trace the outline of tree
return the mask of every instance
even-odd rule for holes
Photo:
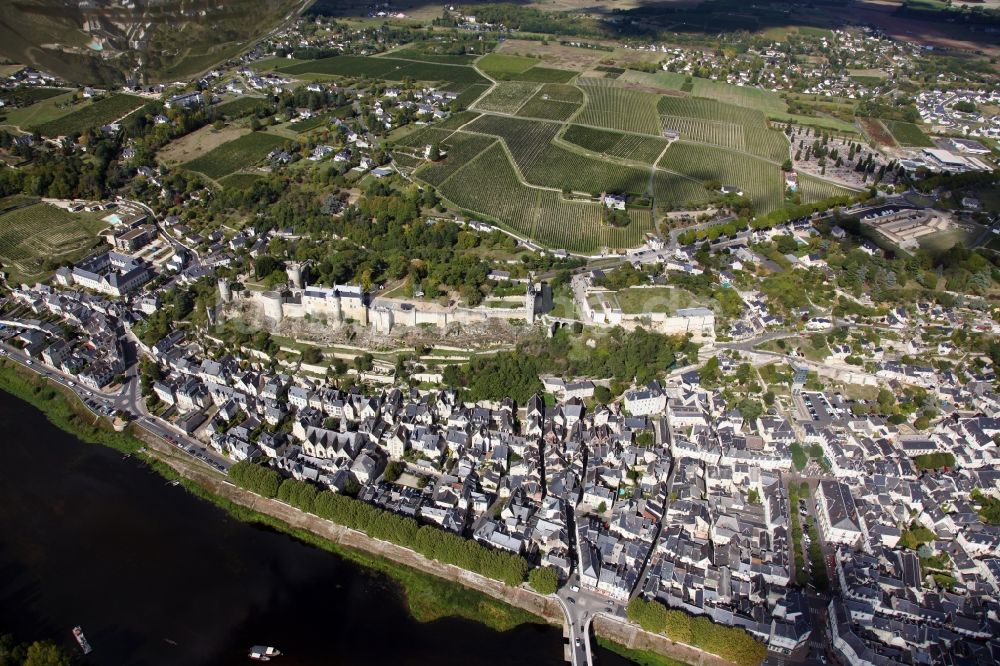
[[[598,513],[603,514],[607,511],[607,506],[606,502],[602,501],[598,506],[597,509]]]
[[[384,479],[388,482],[393,483],[399,479],[405,469],[405,465],[398,461],[390,461],[386,467],[384,473]]]
[[[558,584],[559,580],[557,571],[551,567],[536,567],[529,572],[528,577],[528,582],[531,587],[540,594],[547,595],[555,594],[558,588]]]
[[[613,397],[609,388],[602,385],[595,386],[594,396],[597,401],[605,404],[611,402]]]
[[[47,642],[35,642],[29,646],[22,666],[70,666],[71,662],[69,655],[64,652],[54,644]]]
[[[303,350],[301,356],[304,363],[316,365],[323,359],[323,355],[319,348],[310,345]]]

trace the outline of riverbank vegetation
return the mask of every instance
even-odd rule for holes
[[[525,623],[545,624],[545,620],[531,613],[454,582],[421,572],[383,557],[339,545],[304,529],[295,528],[277,518],[248,508],[212,493],[189,479],[181,479],[182,485],[193,494],[221,508],[238,520],[268,527],[384,575],[398,583],[413,617],[421,622],[428,622],[447,617],[458,617],[480,622],[497,631],[506,631]]]
[[[662,634],[675,641],[693,646],[721,657],[739,666],[758,666],[767,655],[767,649],[764,644],[756,640],[742,628],[720,625],[703,616],[692,616],[678,610],[669,609],[657,601],[646,601],[637,597],[630,602],[627,609],[628,618],[647,631]]]
[[[523,557],[500,552],[485,547],[478,543],[427,525],[421,525],[414,519],[397,515],[348,496],[325,490],[312,495],[305,490],[306,482],[291,480],[279,482],[280,476],[273,470],[244,460],[230,467],[230,478],[239,486],[268,498],[276,498],[280,487],[286,487],[288,497],[301,502],[299,509],[348,528],[365,533],[370,537],[411,549],[430,559],[453,565],[514,586],[521,585],[528,571],[528,563]],[[300,486],[302,490],[291,490]]]
[[[386,559],[336,545],[305,530],[293,528],[279,520],[241,506],[218,496],[194,482],[183,478],[163,461],[146,454],[142,458],[156,471],[169,480],[180,480],[187,490],[225,510],[235,518],[246,522],[264,525],[385,575],[399,584],[411,614],[419,621],[427,622],[450,616],[478,621],[497,631],[505,631],[524,623],[545,623],[542,618],[459,584],[424,573]],[[0,364],[0,389],[30,404],[44,413],[53,425],[87,443],[105,445],[123,453],[136,454],[144,444],[129,434],[115,432],[105,423],[95,417],[80,403],[36,374],[4,360]],[[302,497],[303,491],[293,492],[289,484],[285,501],[294,506],[292,499]]]
[[[143,446],[140,442],[126,433],[117,432],[88,410],[77,400],[66,395],[65,389],[49,382],[36,374],[4,359],[0,364],[0,389],[30,404],[44,413],[50,422],[57,427],[88,443],[105,445],[127,454],[135,453]]]
[[[596,641],[599,646],[612,652],[640,666],[688,666],[685,662],[649,651],[643,650],[632,649],[607,639],[597,636]]]

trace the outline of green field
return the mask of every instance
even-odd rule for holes
[[[76,92],[70,91],[35,103],[21,108],[0,109],[0,116],[4,125],[15,126],[23,130],[27,130],[35,126],[52,121],[72,113],[80,105],[71,103]]]
[[[507,81],[501,81],[488,94],[477,102],[475,106],[477,110],[509,114],[513,114],[538,91],[540,87],[538,83]]]
[[[660,162],[661,167],[701,182],[717,181],[721,185],[734,185],[742,189],[745,195],[753,204],[758,215],[770,212],[782,206],[784,194],[784,182],[778,165],[745,154],[719,148],[683,142],[675,142],[667,150]]]
[[[616,248],[634,247],[641,243],[645,233],[652,231],[652,217],[649,211],[630,211],[632,223],[622,228],[611,227],[603,222],[603,206],[598,203],[565,200],[558,192],[528,187],[521,183],[501,146],[497,143],[463,167],[441,185],[440,192],[452,203],[477,215],[497,221],[513,231],[550,247],[579,252],[595,252],[603,247]]]
[[[896,142],[902,146],[915,147],[934,147],[935,144],[931,140],[918,125],[901,121],[883,120],[882,122],[892,135]]]
[[[513,55],[509,55],[494,53],[490,53],[482,58],[476,63],[476,67],[482,71],[495,78],[505,78],[510,75],[519,74],[527,71],[537,65],[539,61],[534,58]]]
[[[115,93],[73,111],[69,114],[32,127],[46,137],[66,136],[82,133],[93,127],[98,127],[118,120],[144,105],[147,101],[135,96]]]
[[[11,282],[30,281],[42,278],[60,262],[78,260],[87,254],[97,243],[97,235],[106,225],[92,215],[85,213],[74,213],[42,203],[32,203],[33,199],[16,196],[0,199],[0,256],[4,271],[10,273]]]
[[[513,80],[543,83],[567,83],[573,79],[579,73],[572,71],[541,67],[534,67],[524,72],[503,77],[508,80]]]
[[[410,79],[448,84],[488,84],[488,80],[473,68],[468,66],[406,60],[387,57],[369,57],[344,55],[301,62],[279,69],[283,73],[293,75],[306,75],[313,74],[352,77],[362,77],[395,81]]]
[[[201,173],[210,178],[217,180],[260,162],[273,150],[282,146],[287,139],[263,132],[251,132],[218,147],[199,157],[184,164],[184,168]]]

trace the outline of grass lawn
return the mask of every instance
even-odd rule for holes
[[[981,233],[970,232],[960,227],[953,227],[953,228],[937,232],[920,237],[918,241],[921,248],[933,253],[945,252],[955,245],[960,245],[965,247],[979,236]]]
[[[670,287],[655,287],[651,288],[630,288],[617,292],[616,297],[623,312],[627,314],[636,314],[662,312],[673,314],[678,310],[698,305],[691,293],[684,290]]]

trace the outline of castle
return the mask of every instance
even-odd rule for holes
[[[261,309],[264,317],[276,323],[286,318],[313,318],[326,320],[331,325],[353,323],[372,327],[377,334],[389,334],[396,326],[411,327],[430,325],[443,329],[452,324],[466,324],[485,323],[491,320],[522,320],[532,326],[538,317],[551,309],[551,291],[547,285],[529,280],[523,302],[518,307],[512,302],[510,307],[467,307],[384,297],[373,297],[358,285],[337,285],[326,287],[305,284],[305,266],[291,262],[286,268],[289,278],[289,288],[282,291],[244,291],[245,298]],[[218,282],[221,301],[228,303],[234,299],[228,280],[222,279]]]

